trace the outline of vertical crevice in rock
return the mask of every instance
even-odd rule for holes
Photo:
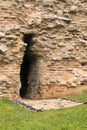
[[[23,61],[21,65],[20,76],[21,86],[20,91],[20,95],[22,98],[26,97],[27,93],[28,85],[28,80],[33,66],[32,65],[35,61],[36,57],[35,59],[35,56],[31,53],[30,48],[33,43],[32,37],[33,39],[34,34],[30,33],[31,34],[24,34],[23,41],[23,42],[27,44],[25,52],[23,59]]]

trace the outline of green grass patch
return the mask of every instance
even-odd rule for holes
[[[83,90],[82,94],[79,95],[69,96],[66,98],[70,99],[82,102],[87,102],[87,90]]]
[[[87,105],[81,105],[76,107],[54,110],[47,111],[41,112],[31,112],[28,110],[24,108],[19,106],[20,105],[15,104],[7,99],[0,99],[0,130],[87,130]]]

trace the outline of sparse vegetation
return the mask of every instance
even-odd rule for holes
[[[55,110],[53,110],[35,113],[31,112],[28,110],[24,108],[19,106],[20,105],[15,104],[9,100],[4,98],[5,99],[0,99],[0,130],[87,130],[87,105],[82,105],[70,108],[66,108]]]
[[[87,102],[87,90],[84,90],[81,95],[77,95],[66,97],[69,99],[70,99],[82,102],[85,103],[83,102]]]

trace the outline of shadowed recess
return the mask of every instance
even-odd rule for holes
[[[23,61],[21,65],[20,74],[21,87],[20,90],[20,97],[24,98],[26,96],[28,87],[28,82],[29,74],[31,69],[31,65],[33,64],[35,60],[35,56],[33,56],[33,55],[30,51],[30,46],[34,43],[32,39],[34,38],[32,37],[36,34],[31,33],[29,34],[24,34],[23,41],[23,42],[27,44],[25,52],[23,57]]]

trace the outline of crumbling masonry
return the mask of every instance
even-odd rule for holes
[[[80,90],[87,88],[87,0],[0,0],[0,97],[4,97],[17,98],[19,97],[33,99],[50,98],[63,97],[67,95],[79,93]]]

